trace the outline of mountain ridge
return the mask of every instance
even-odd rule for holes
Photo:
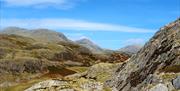
[[[8,27],[3,29],[2,28],[2,32],[1,30],[0,33],[5,34],[13,34],[22,36],[27,37],[29,37],[39,41],[48,42],[53,42],[66,41],[70,41],[65,35],[59,32],[57,32],[47,29],[40,28],[38,29],[33,29],[29,30],[24,28],[14,27]]]

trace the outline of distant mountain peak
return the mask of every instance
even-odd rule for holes
[[[91,44],[96,44],[89,39],[87,38],[83,38],[76,41],[76,42],[80,43]]]
[[[92,52],[97,53],[102,53],[104,50],[96,44],[89,39],[87,38],[82,38],[82,39],[75,41],[77,43],[91,50]]]

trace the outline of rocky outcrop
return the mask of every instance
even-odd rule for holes
[[[169,24],[164,27],[163,27],[150,39],[148,43],[145,44],[145,45],[137,54],[130,58],[130,60],[119,67],[116,71],[112,80],[107,81],[107,83],[106,84],[113,87],[114,88],[119,91],[139,91],[148,84],[152,84],[152,76],[157,73],[168,72],[172,72],[179,73],[180,63],[180,19],[179,19],[174,22]],[[168,69],[167,68],[172,70],[169,71],[165,71]]]
[[[58,79],[60,80],[56,79],[52,80],[48,80],[41,82],[38,83],[33,85],[33,86],[25,90],[26,91],[103,91],[103,87],[102,83],[96,82],[92,80],[87,80],[83,78],[79,78],[81,79],[71,80],[64,80]]]
[[[34,85],[30,88],[29,88],[24,91],[29,91],[40,90],[47,89],[51,87],[51,88],[59,86],[64,86],[68,84],[66,81],[56,80],[45,80],[47,81],[40,82]]]

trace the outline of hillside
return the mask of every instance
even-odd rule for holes
[[[114,58],[112,54],[105,55],[95,54],[94,54],[87,48],[78,44],[71,42],[64,41],[54,42],[47,42],[37,40],[33,38],[16,35],[14,33],[12,34],[0,34],[0,85],[0,89],[11,91],[17,87],[19,89],[25,89],[27,85],[28,86],[36,82],[42,81],[46,79],[61,78],[65,76],[73,74],[78,72],[80,72],[75,70],[86,70],[88,67],[97,63],[104,62],[109,62],[113,63],[113,62],[117,63],[118,62],[124,61],[129,58],[127,56],[119,53],[120,57],[116,57]],[[22,31],[18,29],[19,30],[12,30],[16,32],[18,31]],[[23,86],[19,88],[23,83],[26,86]],[[30,81],[32,80],[33,82]],[[12,90],[7,90],[10,89]]]

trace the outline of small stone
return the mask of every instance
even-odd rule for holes
[[[180,89],[180,76],[176,77],[178,78],[173,79],[172,83],[175,89]]]

